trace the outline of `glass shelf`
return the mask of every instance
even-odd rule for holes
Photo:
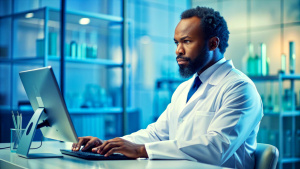
[[[281,113],[281,116],[286,117],[292,116],[290,117],[296,116],[300,116],[300,111],[284,111]]]
[[[268,76],[248,76],[251,80],[256,81],[278,81],[280,77],[279,75],[270,75]],[[156,83],[157,83],[157,84],[166,82],[169,83],[180,83],[184,81],[186,79],[178,79],[160,78],[162,79],[158,79]],[[300,79],[300,75],[294,74],[281,74],[281,78],[284,80],[296,79]]]
[[[280,76],[276,75],[271,75],[269,76],[248,76],[251,80],[256,81],[276,81],[280,78],[277,78]]]
[[[103,107],[101,108],[76,108],[68,109],[69,113],[72,114],[109,114],[122,114],[123,110],[121,107]],[[11,111],[18,111],[27,114],[32,114],[33,112],[31,106],[29,106],[23,107],[19,109],[15,108],[16,109],[10,109],[10,106],[0,106],[0,110],[1,110],[4,112],[11,113]],[[134,113],[138,111],[138,109],[136,108],[127,108],[127,113]]]
[[[87,12],[75,11],[66,11],[66,17],[72,17],[73,19],[69,21],[77,22],[75,23],[78,24],[78,20],[80,15],[80,18],[85,17],[102,20],[117,22],[121,23],[122,21],[123,23],[123,18],[121,17],[111,15],[101,14],[91,13]],[[42,8],[16,13],[9,15],[5,15],[0,17],[0,19],[4,18],[13,17],[21,17],[25,18],[27,13],[32,13],[34,14],[33,17],[39,19],[44,19],[44,15],[40,15],[42,14],[41,11],[46,10],[48,10],[55,13],[57,13],[59,14],[50,18],[51,19],[56,18],[60,18],[60,9],[56,8],[49,7],[45,7],[43,8]]]
[[[117,27],[121,27],[123,22],[123,18],[115,16],[102,14],[93,14],[85,12],[73,11],[67,11],[66,14],[66,31],[72,31],[80,29],[84,29],[89,30],[97,29],[102,32],[107,30],[107,26],[112,28]],[[14,19],[18,19],[20,25],[28,27],[43,27],[45,23],[43,19],[47,18],[47,26],[49,26],[49,28],[55,29],[59,29],[60,27],[60,10],[55,8],[44,7],[36,10],[33,10],[15,14],[10,17],[14,17]],[[79,21],[83,18],[88,18],[90,23],[86,24],[80,24]],[[27,14],[31,14],[30,18],[26,17],[27,15]],[[3,17],[0,18],[1,20]]]
[[[83,108],[69,109],[69,113],[72,114],[108,114],[106,113],[113,114],[122,114],[123,110],[121,107],[104,107],[102,108]],[[127,113],[133,113],[138,111],[138,109],[136,108],[127,108]]]
[[[300,162],[300,157],[292,157],[290,158],[284,157],[281,162],[284,163],[289,163]]]
[[[296,116],[300,116],[300,111],[291,111],[283,110],[281,114],[278,112],[268,111],[264,110],[264,115],[267,116],[280,116],[280,115],[284,117],[289,117],[289,116],[293,117]]]
[[[122,67],[123,64],[122,63],[113,61],[108,59],[104,59],[98,58],[92,59],[88,58],[84,59],[79,59],[68,57],[66,57],[65,60],[68,63],[75,63],[90,64],[101,65],[109,67]],[[0,63],[3,62],[12,62],[16,64],[31,64],[29,65],[36,64],[42,64],[42,63],[44,59],[43,57],[24,57],[26,58],[10,59],[6,59],[0,58]],[[54,56],[48,56],[48,60],[51,61],[55,61],[59,62],[60,61],[60,57]],[[130,67],[129,63],[128,66],[129,67]]]
[[[300,75],[296,74],[285,74],[281,75],[282,79],[285,80],[292,80],[294,79],[297,80],[295,79],[299,80],[300,79]]]
[[[101,58],[93,59],[88,58],[84,59],[79,59],[68,57],[66,57],[65,60],[67,63],[76,63],[93,64],[102,65],[110,67],[122,67],[123,64],[118,62],[113,61],[108,59],[99,59]],[[60,61],[60,57],[53,56],[49,56],[48,59],[52,61]]]
[[[264,110],[264,115],[267,116],[279,116],[280,115],[279,112],[268,111]]]
[[[283,80],[289,80],[296,79],[300,79],[300,75],[296,74],[282,74],[280,75],[261,76],[250,76],[248,77],[254,81],[278,81],[281,76],[282,81]]]
[[[123,18],[121,17],[111,15],[101,14],[92,13],[79,11],[73,11],[75,10],[71,11],[66,11],[67,17],[71,17],[74,19],[69,21],[73,21],[77,23],[79,19],[83,17],[90,18],[92,18],[102,20],[117,22],[123,22]],[[48,7],[49,10],[55,12],[59,13],[60,11],[60,9]],[[78,17],[80,16],[80,18]]]

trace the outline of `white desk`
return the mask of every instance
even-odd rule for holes
[[[83,169],[87,168],[98,169],[157,169],[161,168],[168,169],[166,168],[175,169],[220,169],[221,167],[206,164],[183,160],[150,160],[146,159],[128,160],[86,160],[66,155],[62,158],[47,158],[31,159],[27,159],[20,157],[15,153],[11,153],[9,148],[7,149],[0,149],[0,169],[19,169],[23,168],[38,169],[70,169],[68,168],[77,169]],[[30,150],[30,152],[43,153],[52,153],[61,154],[59,149],[70,149],[72,143],[50,142],[43,142],[42,147],[36,150]],[[9,146],[9,143],[1,143],[0,148]],[[41,143],[37,142],[33,142],[32,147],[36,147]]]

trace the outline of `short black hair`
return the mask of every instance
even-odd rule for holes
[[[220,51],[223,55],[224,54],[228,45],[229,33],[226,21],[225,20],[220,14],[218,11],[214,11],[214,9],[206,7],[201,7],[197,6],[196,8],[189,9],[185,11],[181,14],[181,19],[192,18],[190,17],[196,16],[201,19],[201,23],[200,25],[203,29],[205,37],[205,41],[211,38],[216,36],[220,39],[219,46]]]

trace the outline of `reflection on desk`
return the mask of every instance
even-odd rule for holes
[[[49,158],[31,159],[27,159],[20,157],[15,153],[11,153],[9,149],[0,150],[0,169],[19,169],[23,168],[38,169],[65,169],[69,168],[76,169],[88,168],[115,169],[158,169],[156,168],[185,169],[220,169],[221,167],[206,164],[183,160],[150,160],[146,159],[128,160],[111,160],[113,161],[86,160],[66,155],[62,158]],[[43,142],[42,148],[34,150],[30,150],[31,153],[52,153],[61,154],[59,150],[62,149],[70,149],[72,144],[73,143],[65,143],[54,141]],[[41,142],[33,142],[32,147],[37,147]],[[0,147],[5,147],[9,146],[9,143],[1,143]]]

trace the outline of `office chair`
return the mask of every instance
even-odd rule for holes
[[[257,143],[257,147],[255,153],[254,151],[255,161],[255,169],[276,169],[276,167],[279,155],[279,151],[278,150],[275,146],[267,144]]]

